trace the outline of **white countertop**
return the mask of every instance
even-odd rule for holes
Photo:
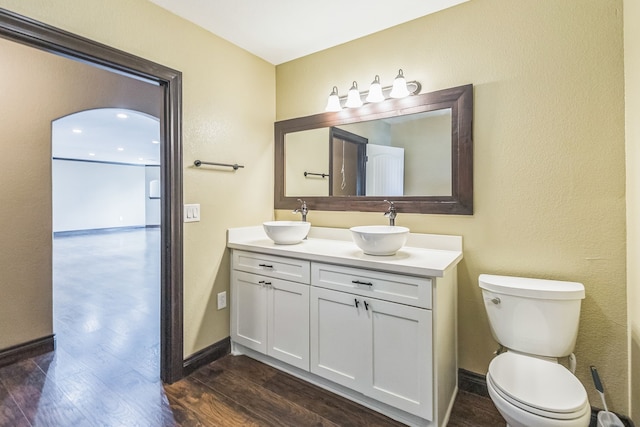
[[[227,247],[236,249],[342,265],[381,270],[418,276],[442,277],[447,269],[454,267],[462,258],[462,236],[451,236],[410,233],[407,244],[393,256],[374,256],[364,254],[351,239],[351,232],[347,229],[311,227],[308,238],[300,243],[292,245],[278,245],[269,239],[261,226],[228,229],[227,240]]]

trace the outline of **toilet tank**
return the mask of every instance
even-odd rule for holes
[[[494,338],[501,344],[509,349],[529,354],[550,357],[561,357],[569,355],[574,350],[578,329],[581,301],[585,297],[584,287],[581,283],[507,276],[481,274],[479,278],[479,285],[482,289],[484,303]]]

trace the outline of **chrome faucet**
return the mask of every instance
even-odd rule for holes
[[[305,201],[300,199],[296,199],[302,204],[300,208],[294,210],[293,213],[301,213],[302,215],[302,221],[305,222],[307,221],[307,217],[308,209]]]
[[[395,226],[395,219],[397,216],[397,212],[393,202],[391,201],[385,200],[383,201],[389,203],[389,207],[387,211],[383,215],[389,218],[389,225],[391,226]]]

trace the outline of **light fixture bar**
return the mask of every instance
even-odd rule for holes
[[[417,81],[410,81],[406,83],[410,95],[415,95],[419,93],[421,89],[421,84]],[[382,88],[383,95],[387,98],[390,98],[389,94],[393,87],[391,84],[390,86],[386,86]],[[366,99],[366,97],[370,91],[366,90],[360,92],[361,97]],[[342,95],[344,96],[339,96],[339,100],[342,102],[347,100],[347,95]]]

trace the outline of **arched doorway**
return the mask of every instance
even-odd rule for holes
[[[52,165],[53,271],[53,322],[57,352],[64,351],[75,365],[94,366],[95,360],[100,360],[101,369],[107,369],[111,375],[118,375],[132,370],[151,380],[159,380],[160,312],[160,253],[161,193],[158,185],[160,177],[160,123],[158,118],[137,111],[121,108],[101,108],[77,112],[54,120],[51,127]],[[155,86],[139,85],[139,91],[155,91]],[[122,102],[126,104],[126,98],[137,95],[133,93],[124,95]]]

